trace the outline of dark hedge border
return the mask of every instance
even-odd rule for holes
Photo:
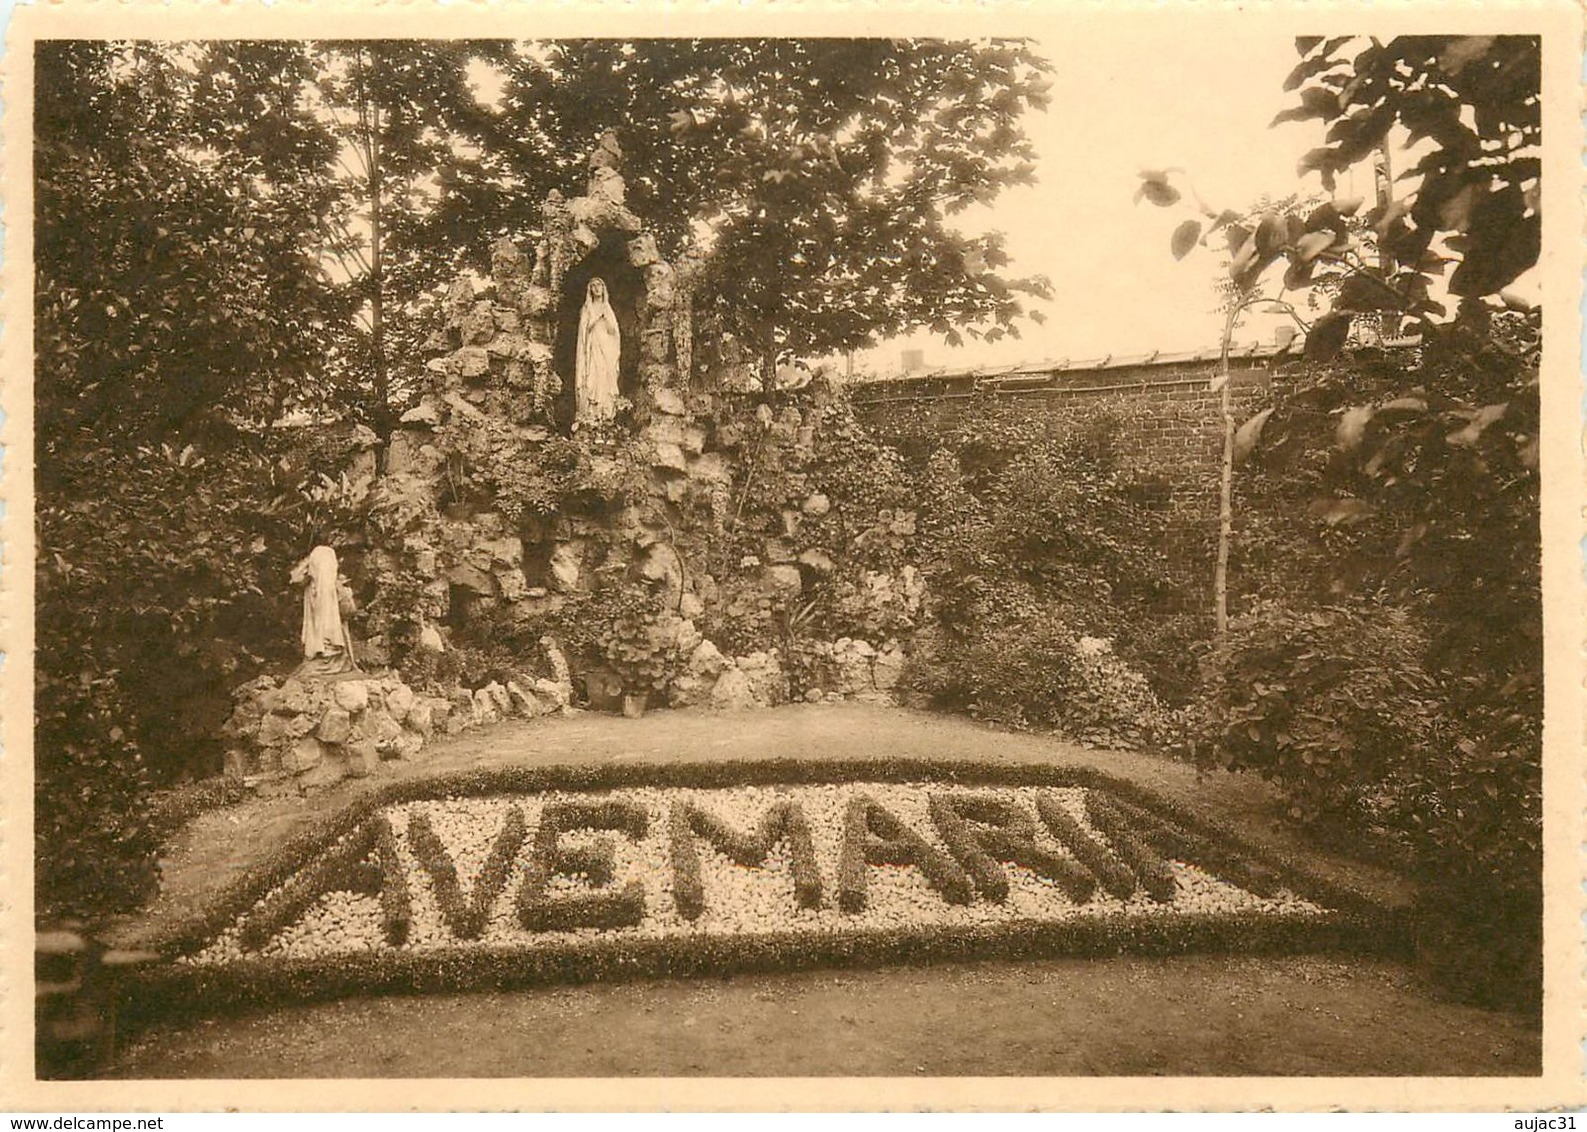
[[[1195,864],[1261,897],[1270,897],[1286,885],[1279,871],[1251,859],[1250,855],[1210,837],[1195,832],[1174,821],[1165,819],[1127,801],[1091,799],[1099,804],[1088,809],[1088,815],[1095,809],[1112,809],[1120,815],[1126,836],[1131,834],[1155,845],[1158,850]]]
[[[368,827],[348,832],[345,840],[308,865],[304,870],[290,876],[262,901],[240,924],[238,935],[240,945],[249,950],[257,949],[298,918],[325,892],[333,888],[348,888],[361,891],[370,889],[369,879],[361,867],[374,848],[378,830],[372,823]]]
[[[849,800],[845,812],[842,844],[837,869],[838,908],[845,913],[859,913],[868,906],[869,865],[914,865],[920,869],[929,887],[950,904],[967,905],[972,901],[974,888],[971,878],[948,853],[933,846],[891,812],[866,794],[860,793]]]
[[[382,925],[386,940],[391,946],[399,947],[405,944],[410,933],[412,921],[412,899],[405,869],[401,861],[394,829],[385,814],[377,814],[371,823],[375,830],[375,851],[381,876],[380,897]]]
[[[1104,836],[1132,870],[1149,896],[1157,902],[1171,902],[1178,889],[1171,866],[1154,852],[1108,801],[1088,793],[1085,800],[1088,819]],[[1060,824],[1069,816],[1049,805],[1054,812],[1042,814],[1051,826],[1055,820]],[[1083,830],[1076,824],[1075,833],[1083,835]],[[1150,822],[1151,818],[1142,818],[1143,822]]]
[[[1223,853],[1268,865],[1296,895],[1334,910],[1282,935],[1284,948],[1348,948],[1405,956],[1410,945],[1407,908],[1390,907],[1359,888],[1315,874],[1298,858],[1250,843],[1234,831],[1136,785],[1088,767],[978,762],[963,759],[781,758],[742,762],[688,762],[471,768],[429,778],[384,783],[281,846],[257,869],[226,887],[202,913],[132,941],[172,956],[196,952],[344,834],[349,834],[390,805],[442,797],[604,791],[634,787],[822,786],[858,783],[924,783],[945,786],[1047,786],[1092,788],[1195,837],[1225,846]],[[210,967],[155,965],[126,983],[135,1003],[198,1007],[198,999],[164,994],[167,985],[237,1003],[342,994],[357,989],[489,986],[498,967],[518,965],[532,974],[523,981],[598,978],[630,972],[657,975],[728,970],[725,942],[679,937],[673,940],[629,940],[632,956],[598,956],[581,949],[571,958],[551,948],[539,959],[518,954],[479,964],[479,981],[416,971],[413,953],[382,953],[394,961],[387,974],[364,969],[350,981],[333,961],[244,961]],[[1146,929],[1140,918],[1094,927],[1110,941],[1074,934],[1071,924],[1046,924],[1061,934],[1029,937],[1038,954],[1172,953],[1197,946],[1260,949],[1280,916],[1223,917],[1217,930],[1206,927],[1191,945],[1170,945],[1181,929]],[[954,927],[966,933],[964,945],[889,937],[864,943],[845,937],[786,937],[790,949],[773,963],[765,936],[743,954],[760,957],[742,970],[851,962],[889,962],[916,957],[969,957],[977,953],[978,930]],[[657,949],[662,942],[698,949],[699,960]],[[1017,943],[1000,943],[983,954],[1007,954]],[[455,957],[434,970],[452,970],[462,959]],[[244,992],[224,991],[231,976]],[[1028,937],[1009,925],[1011,941]]]
[[[641,805],[622,799],[595,800],[550,802],[543,807],[534,840],[528,869],[515,901],[518,919],[530,931],[554,931],[581,928],[613,928],[635,926],[643,920],[646,904],[644,883],[634,880],[617,892],[602,891],[557,897],[548,895],[548,884],[554,876],[582,872],[594,887],[604,888],[615,875],[614,845],[608,837],[583,850],[568,851],[558,844],[561,835],[574,829],[621,831],[638,840],[648,833],[649,815]]]
[[[683,918],[693,921],[705,911],[705,897],[696,839],[704,839],[740,867],[762,868],[773,847],[785,838],[789,844],[795,899],[799,907],[809,909],[821,908],[824,888],[807,819],[801,806],[789,799],[778,799],[768,806],[753,832],[736,831],[724,819],[689,800],[671,807],[669,822],[670,857],[673,868],[673,892],[675,908]]]
[[[1131,864],[1131,859],[1108,849],[1082,827],[1063,807],[1057,798],[1045,791],[1036,794],[1036,809],[1041,820],[1058,843],[1066,848],[1093,874],[1104,891],[1119,899],[1129,899],[1139,887],[1145,887],[1151,895],[1157,879],[1148,872],[1139,872]],[[1154,894],[1155,899],[1165,899]]]
[[[508,808],[507,815],[468,898],[463,897],[454,861],[445,845],[434,831],[428,815],[421,812],[411,814],[408,825],[408,839],[412,851],[429,878],[444,922],[460,939],[476,939],[483,934],[488,913],[508,881],[512,864],[527,835],[527,827],[521,808],[515,805]]]
[[[928,790],[927,804],[929,815],[951,853],[970,876],[978,890],[994,903],[1005,903],[1010,885],[1002,862],[1012,862],[1028,868],[1057,884],[1071,900],[1081,904],[1091,900],[1099,880],[1087,863],[1048,852],[1035,843],[1036,822],[1010,800],[988,796],[952,798]]]
[[[1203,951],[1236,951],[1247,954],[1335,951],[1385,953],[1388,942],[1379,919],[1333,913],[1318,915],[1164,915],[1141,917],[872,930],[852,929],[823,934],[785,933],[763,936],[596,939],[526,950],[480,947],[354,954],[314,959],[250,960],[210,967],[169,963],[125,985],[120,1015],[132,1030],[219,1013],[338,998],[351,994],[452,992],[509,989],[540,984],[772,972],[827,966],[877,966],[899,963],[1181,954]]]

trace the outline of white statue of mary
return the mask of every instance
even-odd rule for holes
[[[588,284],[586,298],[580,317],[576,349],[575,374],[575,423],[592,424],[609,421],[616,415],[620,348],[620,332],[615,313],[610,305],[604,280],[594,277]]]

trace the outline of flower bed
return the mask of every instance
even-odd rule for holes
[[[380,792],[228,894],[207,917],[170,940],[182,956],[134,986],[134,1013],[376,990],[422,990],[541,981],[966,956],[1393,945],[1389,918],[1356,895],[1318,880],[1138,791],[1094,774],[953,764],[890,765],[862,762],[596,768],[475,773],[431,784],[432,798],[411,782]]]

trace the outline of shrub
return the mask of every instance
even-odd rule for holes
[[[1400,609],[1363,603],[1302,612],[1276,603],[1261,603],[1231,621],[1227,646],[1208,677],[1216,690],[1188,718],[1187,738],[1200,762],[1235,770],[1252,770],[1278,783],[1290,800],[1290,817],[1308,826],[1327,821],[1339,836],[1349,838],[1365,832],[1388,784],[1409,752],[1429,751],[1438,725],[1435,687],[1420,666],[1425,644],[1414,621]]]

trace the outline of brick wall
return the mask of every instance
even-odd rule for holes
[[[1223,441],[1220,394],[1208,388],[1218,366],[1215,361],[1173,366],[1143,365],[1055,373],[983,385],[977,389],[973,378],[926,378],[858,386],[853,395],[862,420],[925,435],[950,428],[967,414],[1012,413],[1043,418],[1057,434],[1107,413],[1125,420],[1118,441],[1125,460],[1149,481],[1151,504],[1168,513],[1169,551],[1186,586],[1181,605],[1210,609]],[[1233,416],[1237,425],[1266,406],[1280,374],[1274,362],[1231,363]]]

